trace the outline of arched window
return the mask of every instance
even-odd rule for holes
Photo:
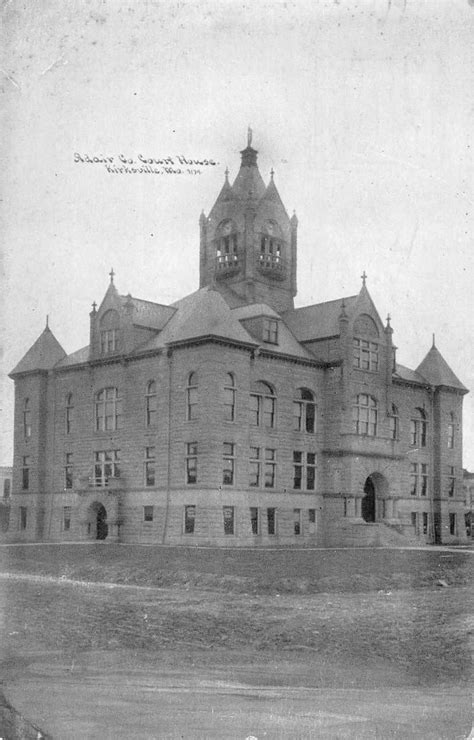
[[[298,389],[295,400],[293,402],[294,431],[298,431],[311,433],[315,433],[316,407],[314,401],[314,396],[312,392],[306,389]]]
[[[393,403],[391,406],[389,419],[390,429],[390,438],[394,440],[399,439],[399,414],[398,409]]]
[[[254,384],[250,397],[250,420],[251,424],[268,428],[275,428],[275,423],[276,399],[274,391],[270,385],[261,381]]]
[[[120,350],[119,316],[116,310],[111,309],[104,313],[100,322],[100,351],[102,355],[116,352]]]
[[[422,408],[416,408],[410,423],[410,445],[416,447],[426,447],[427,441],[427,419],[426,414]]]
[[[236,226],[234,222],[230,220],[225,220],[218,226],[216,234],[216,252],[217,270],[226,270],[238,267],[238,238]]]
[[[186,420],[193,420],[197,418],[197,404],[198,382],[197,376],[195,372],[192,372],[188,377],[186,392]]]
[[[364,371],[377,372],[379,365],[379,346],[377,341],[379,334],[377,326],[374,320],[367,314],[361,314],[355,319],[353,327],[353,367]]]
[[[449,420],[447,428],[447,445],[448,449],[453,449],[455,445],[454,437],[455,433],[455,417],[452,411],[449,416]]]
[[[65,422],[65,428],[66,434],[70,434],[72,430],[73,423],[74,407],[73,400],[73,396],[71,393],[66,396]]]
[[[120,429],[122,425],[122,401],[117,388],[113,387],[101,389],[96,395],[95,404],[95,427],[96,431],[114,431]]]
[[[226,373],[226,382],[224,388],[224,419],[231,422],[235,421],[235,402],[236,396],[235,381],[234,377],[232,373]]]
[[[261,271],[280,272],[283,270],[283,243],[281,229],[275,221],[268,220],[263,224],[260,236],[260,252],[258,256],[258,265]]]
[[[23,425],[24,437],[27,438],[31,437],[31,411],[29,398],[26,398],[24,402],[23,409]]]
[[[359,394],[355,400],[353,407],[353,418],[354,432],[359,435],[376,436],[377,430],[377,402],[373,397],[366,394]]]
[[[156,381],[149,381],[146,387],[145,403],[146,419],[146,427],[152,426],[156,424],[157,414],[157,406]]]

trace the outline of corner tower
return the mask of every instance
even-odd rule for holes
[[[279,313],[294,308],[293,299],[296,294],[296,269],[297,219],[295,215],[290,219],[282,202],[274,181],[274,174],[272,169],[268,186],[264,183],[257,165],[257,151],[252,148],[252,132],[249,128],[247,146],[241,153],[241,164],[236,179],[231,186],[226,169],[224,184],[208,216],[202,213],[200,219],[200,288],[212,284],[228,298],[232,296],[237,304],[266,303]]]

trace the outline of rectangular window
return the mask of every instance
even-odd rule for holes
[[[274,488],[275,484],[276,456],[276,451],[273,449],[266,448],[264,452],[265,457],[264,470],[264,488]]]
[[[62,522],[64,531],[69,531],[71,527],[71,517],[72,507],[70,506],[64,506],[63,509],[63,520]]]
[[[105,451],[99,451],[95,452],[94,479],[94,485],[98,487],[105,487],[109,485],[110,479],[120,478],[120,469],[119,464],[120,454],[120,450],[109,450]]]
[[[25,530],[27,527],[27,507],[25,506],[20,506],[19,509],[19,526],[20,530]]]
[[[353,341],[353,367],[364,370],[374,372],[378,371],[378,344],[376,343],[365,340],[354,338]]]
[[[410,468],[411,471],[410,476],[410,493],[413,497],[417,495],[418,481],[418,463],[411,463]]]
[[[310,523],[315,524],[316,522],[316,510],[314,509],[309,509],[308,512],[308,519]]]
[[[420,492],[421,496],[426,496],[428,489],[428,468],[427,464],[421,464],[421,469]]]
[[[424,535],[428,534],[428,512],[423,512],[422,515],[422,531]]]
[[[293,451],[293,488],[296,490],[314,490],[316,481],[316,454],[312,452],[304,453],[300,451]]]
[[[275,408],[275,400],[273,397],[265,396],[263,398],[263,418],[264,426],[271,428],[275,427],[274,426]]]
[[[252,394],[250,396],[249,410],[250,414],[250,423],[255,426],[258,426],[260,422],[260,396]]]
[[[449,422],[448,426],[447,443],[448,449],[453,449],[454,447],[454,424]]]
[[[24,456],[22,466],[22,490],[29,490],[30,475],[29,477],[30,469],[30,456]]]
[[[306,484],[306,490],[315,490],[316,470],[316,457],[315,453],[307,453]]]
[[[193,505],[186,505],[184,508],[184,530],[185,534],[193,534],[195,529],[196,507]]]
[[[456,523],[457,525],[456,518],[456,513],[449,513],[449,521],[450,535],[456,535]]]
[[[390,437],[393,440],[397,440],[399,437],[399,420],[398,416],[392,415],[389,417],[389,421]]]
[[[304,405],[302,401],[293,401],[293,431],[302,431],[303,427],[303,415]]]
[[[143,518],[144,522],[153,522],[154,514],[154,509],[153,505],[145,505],[143,508]]]
[[[156,449],[153,445],[152,447],[145,447],[145,461],[144,465],[145,471],[145,486],[155,486],[155,469],[156,461],[155,457],[156,453]]]
[[[224,420],[233,422],[235,419],[235,397],[236,393],[235,389],[227,386],[224,390]]]
[[[197,459],[198,449],[197,442],[186,443],[186,482],[189,484],[195,484],[197,481],[197,467],[198,457]]]
[[[449,466],[448,471],[449,475],[448,480],[448,496],[450,497],[454,497],[455,489],[456,476],[455,475],[455,469],[453,466]]]
[[[261,478],[260,469],[261,462],[260,461],[260,448],[256,447],[250,447],[249,474],[249,486],[254,487],[259,487]]]
[[[263,340],[268,343],[277,344],[278,342],[278,320],[268,319],[264,319],[263,336]]]
[[[269,535],[276,535],[276,508],[267,508],[267,530]]]
[[[250,515],[252,534],[256,535],[260,534],[259,517],[259,509],[256,507],[250,507]]]
[[[72,430],[73,422],[73,418],[74,410],[73,406],[72,406],[68,404],[66,408],[65,425],[66,434],[70,434]]]
[[[66,453],[65,458],[65,489],[73,489],[73,453]]]
[[[418,533],[417,528],[417,512],[411,512],[411,523],[414,529],[415,533]]]
[[[234,535],[234,507],[228,506],[223,506],[224,535]]]
[[[117,351],[119,346],[118,341],[118,329],[108,329],[100,331],[101,349],[101,354],[106,354]]]
[[[299,508],[295,508],[293,511],[294,529],[294,534],[299,536],[302,532],[301,531],[301,511]]]
[[[197,419],[197,386],[187,387],[187,401],[186,416],[187,420],[193,420]]]
[[[302,490],[303,466],[303,453],[299,451],[293,451],[293,473],[294,471],[293,480],[293,488],[297,490]]]
[[[234,485],[235,461],[234,452],[235,446],[233,443],[229,443],[223,442],[223,485]]]

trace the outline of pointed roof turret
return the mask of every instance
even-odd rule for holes
[[[432,386],[443,386],[458,390],[464,393],[468,392],[467,388],[460,381],[451,369],[437,348],[434,343],[434,334],[433,337],[433,345],[421,363],[416,369],[416,372],[423,376]]]
[[[257,166],[257,157],[258,151],[252,148],[252,131],[249,126],[248,132],[247,147],[241,151],[241,166],[238,174],[232,186],[233,193],[237,198],[245,200],[250,199],[260,200],[265,192],[266,188]]]
[[[9,376],[12,377],[18,374],[52,369],[59,361],[66,357],[66,353],[51,331],[47,324],[45,328],[39,337],[12,371]]]
[[[270,181],[267,187],[262,200],[265,202],[268,201],[278,204],[283,210],[286,215],[286,210],[275,184],[274,179],[274,172],[273,167],[270,174],[271,176]]]

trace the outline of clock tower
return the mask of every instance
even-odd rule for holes
[[[200,288],[211,284],[224,295],[229,304],[264,303],[281,313],[294,307],[293,300],[296,293],[296,265],[297,221],[296,214],[289,218],[276,187],[272,169],[269,182],[266,186],[257,167],[257,151],[252,148],[252,132],[249,128],[247,146],[241,153],[241,167],[232,185],[229,181],[229,174],[226,170],[224,183],[216,201],[208,216],[202,213],[200,219]]]

